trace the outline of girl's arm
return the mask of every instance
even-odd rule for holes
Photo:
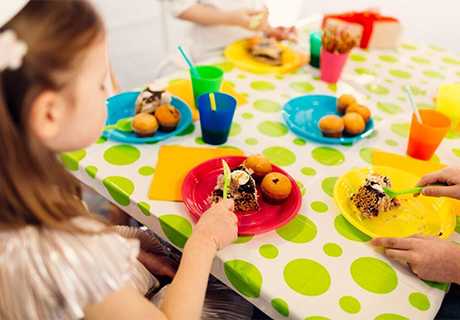
[[[196,319],[200,319],[209,275],[215,253],[227,245],[235,241],[237,237],[237,217],[233,213],[233,200],[224,200],[204,213],[197,224],[193,233],[186,244],[178,271],[170,286],[160,309],[156,307],[129,286],[117,292],[110,295],[99,304],[89,306],[84,310],[86,319]]]

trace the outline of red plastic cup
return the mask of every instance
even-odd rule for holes
[[[324,82],[332,83],[336,83],[339,79],[341,75],[342,71],[350,53],[342,54],[335,54],[325,50],[323,47],[321,50],[320,62],[321,78]]]
[[[445,115],[435,110],[427,109],[418,110],[419,112],[423,123],[419,123],[414,113],[411,122],[409,141],[408,143],[407,154],[411,157],[422,160],[430,160],[446,135],[452,125],[451,119]]]

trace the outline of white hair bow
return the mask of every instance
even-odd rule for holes
[[[19,39],[17,37],[16,33],[12,30],[6,30],[0,34],[0,73],[6,69],[15,70],[21,67],[24,57],[27,52],[27,44]]]

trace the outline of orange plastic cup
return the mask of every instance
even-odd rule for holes
[[[426,109],[419,110],[419,112],[423,123],[419,123],[414,113],[411,122],[409,141],[408,143],[407,154],[411,157],[422,160],[430,160],[446,135],[452,125],[452,120],[447,116],[435,110]]]

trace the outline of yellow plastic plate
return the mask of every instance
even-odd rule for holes
[[[397,197],[401,203],[400,207],[381,214],[377,217],[372,219],[368,219],[361,214],[351,200],[352,195],[357,192],[360,186],[364,184],[366,177],[369,173],[377,172],[389,177],[392,183],[392,188],[396,190],[411,188],[418,182],[419,178],[412,174],[394,168],[379,166],[372,167],[356,168],[341,176],[337,181],[334,187],[334,199],[340,211],[349,222],[364,233],[372,237],[406,237],[414,234],[418,234],[438,236],[442,238],[448,238],[452,233],[456,224],[455,213],[450,202],[442,198],[433,198],[421,196],[415,198],[411,195],[401,196]]]
[[[224,55],[226,59],[237,67],[246,70],[250,72],[262,74],[267,73],[278,73],[282,74],[291,72],[308,62],[308,56],[293,50],[290,48],[285,46],[281,46],[283,51],[282,56],[282,66],[273,66],[269,64],[256,61],[248,51],[247,48],[248,39],[243,39],[232,44],[225,49]]]

